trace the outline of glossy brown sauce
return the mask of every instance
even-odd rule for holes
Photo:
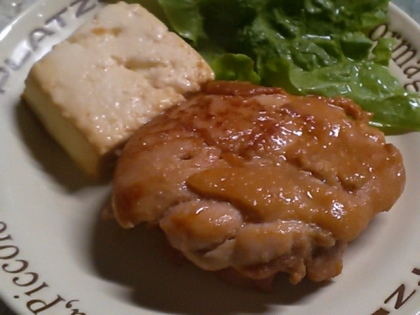
[[[401,154],[391,145],[386,144],[383,134],[376,129],[368,126],[369,115],[352,102],[342,99],[327,100],[317,97],[298,97],[286,98],[279,95],[276,103],[270,104],[272,97],[267,98],[273,91],[268,88],[251,90],[252,99],[247,98],[246,89],[231,91],[223,87],[213,86],[209,89],[214,95],[229,93],[216,103],[205,96],[196,99],[196,105],[176,118],[181,124],[203,138],[206,144],[220,147],[229,166],[225,168],[214,168],[194,174],[187,179],[187,185],[197,193],[206,197],[229,201],[242,210],[251,221],[264,222],[278,220],[298,220],[308,223],[313,223],[333,233],[334,237],[347,241],[354,239],[366,226],[375,214],[389,209],[401,193],[405,180]],[[366,195],[366,185],[371,188],[370,196]],[[393,182],[392,187],[387,188],[389,181]],[[375,190],[382,191],[376,195]]]
[[[306,275],[314,281],[328,280],[341,272],[341,258],[347,244],[359,235],[378,212],[390,210],[404,189],[405,177],[402,156],[394,146],[386,143],[384,135],[377,129],[369,126],[370,115],[351,101],[341,98],[332,99],[312,96],[304,97],[290,95],[277,88],[259,87],[244,83],[226,82],[213,82],[204,87],[202,92],[171,108],[139,129],[128,142],[118,161],[113,181],[113,201],[115,217],[123,227],[130,228],[142,222],[150,222],[160,227],[167,237],[171,245],[200,267],[207,270],[222,270],[230,268],[249,278],[267,280],[279,271],[291,273],[291,282],[297,283]]]

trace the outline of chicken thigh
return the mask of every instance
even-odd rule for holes
[[[139,129],[126,145],[118,161],[113,180],[113,209],[115,217],[123,228],[130,228],[145,221],[158,225],[166,235],[170,244],[196,265],[206,270],[230,273],[256,283],[263,281],[270,283],[278,272],[287,272],[291,283],[299,283],[305,276],[314,281],[328,280],[339,274],[342,268],[342,256],[348,243],[354,240],[368,225],[375,214],[390,209],[402,193],[405,182],[405,173],[401,153],[391,144],[387,144],[381,131],[369,125],[370,115],[349,99],[288,95],[282,89],[256,86],[246,83],[216,81],[206,85],[200,93],[171,108]]]

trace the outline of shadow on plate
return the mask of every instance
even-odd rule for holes
[[[94,231],[91,250],[95,268],[101,277],[111,282],[127,287],[132,295],[123,298],[139,306],[139,310],[146,309],[164,313],[178,314],[223,315],[241,313],[259,313],[274,312],[279,313],[283,307],[304,302],[308,297],[329,283],[319,284],[304,281],[298,285],[291,285],[286,276],[277,276],[273,293],[263,293],[251,289],[232,286],[224,282],[212,273],[203,271],[187,262],[178,266],[170,261],[165,253],[165,242],[164,235],[159,230],[141,225],[129,230],[123,230],[116,222],[112,221],[98,221]],[[118,299],[123,297],[112,296]]]
[[[27,149],[29,155],[33,157],[36,168],[40,169],[52,178],[70,192],[74,192],[84,187],[103,183],[96,182],[80,170],[65,152],[51,136],[47,132],[32,112],[22,100],[17,104],[15,112],[16,122],[20,132],[20,135]]]
[[[121,229],[115,221],[102,221],[98,219],[94,228],[91,250],[96,271],[105,279],[128,287],[132,293],[128,298],[133,303],[139,306],[139,310],[148,309],[166,313],[185,314],[219,315],[241,313],[265,313],[272,307],[280,308],[301,301],[324,286],[304,281],[296,286],[290,285],[286,277],[278,277],[273,293],[268,294],[245,288],[234,287],[223,282],[212,273],[203,271],[189,263],[178,266],[170,262],[164,253],[165,241],[164,237],[158,230],[140,226],[130,230]],[[98,184],[85,175],[73,162],[45,129],[23,101],[16,105],[15,116],[20,136],[29,154],[33,159],[34,166],[65,188],[69,193],[77,191],[87,186]]]
[[[272,293],[266,294],[251,289],[236,287],[226,284],[212,273],[203,271],[189,263],[174,266],[167,258],[164,251],[165,239],[160,231],[142,226],[129,230],[121,229],[115,221],[106,221],[96,220],[93,230],[91,249],[95,269],[103,279],[119,284],[129,289],[131,293],[128,297],[115,296],[111,298],[127,299],[139,307],[139,311],[147,309],[164,313],[206,315],[224,315],[242,313],[258,314],[272,312],[281,313],[282,309],[309,301],[315,293],[323,290],[329,283],[318,284],[305,281],[296,286],[289,284],[286,276],[278,276]],[[63,186],[71,193],[87,186],[96,184],[79,169],[53,139],[47,133],[33,114],[21,101],[16,107],[15,116],[21,137],[36,166]],[[368,230],[349,247],[350,252],[357,252],[360,248],[368,248],[369,235],[374,234],[381,225],[381,220],[374,220]],[[352,260],[345,260],[346,265]]]

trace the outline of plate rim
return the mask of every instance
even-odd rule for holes
[[[49,3],[57,2],[55,0],[41,0],[32,4],[30,7],[20,14],[11,22],[0,32],[0,46],[1,48],[5,37],[12,36],[16,32],[15,27],[21,23],[24,23],[26,19],[37,13],[42,7]],[[413,28],[420,34],[420,24],[416,22],[413,18],[400,8],[396,5],[394,3],[390,3],[390,11],[393,10],[393,14],[395,14],[399,16],[407,22]],[[5,304],[12,310],[17,312],[28,311],[23,305],[20,310],[20,304],[18,308],[14,307],[19,304],[6,294],[2,294],[3,291],[0,287],[0,297]],[[70,3],[72,0],[60,0],[64,3]],[[0,100],[2,96],[0,93]],[[420,311],[420,305],[419,308]]]

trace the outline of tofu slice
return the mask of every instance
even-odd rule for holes
[[[121,147],[135,130],[167,108],[185,99],[184,94],[197,91],[203,83],[214,79],[213,71],[195,50],[174,33],[170,32],[164,24],[140,5],[120,2],[103,7],[93,20],[85,24],[66,40],[55,46],[50,53],[34,64],[26,80],[23,98],[39,118],[48,131],[87,174],[99,177],[111,167],[117,150]]]

